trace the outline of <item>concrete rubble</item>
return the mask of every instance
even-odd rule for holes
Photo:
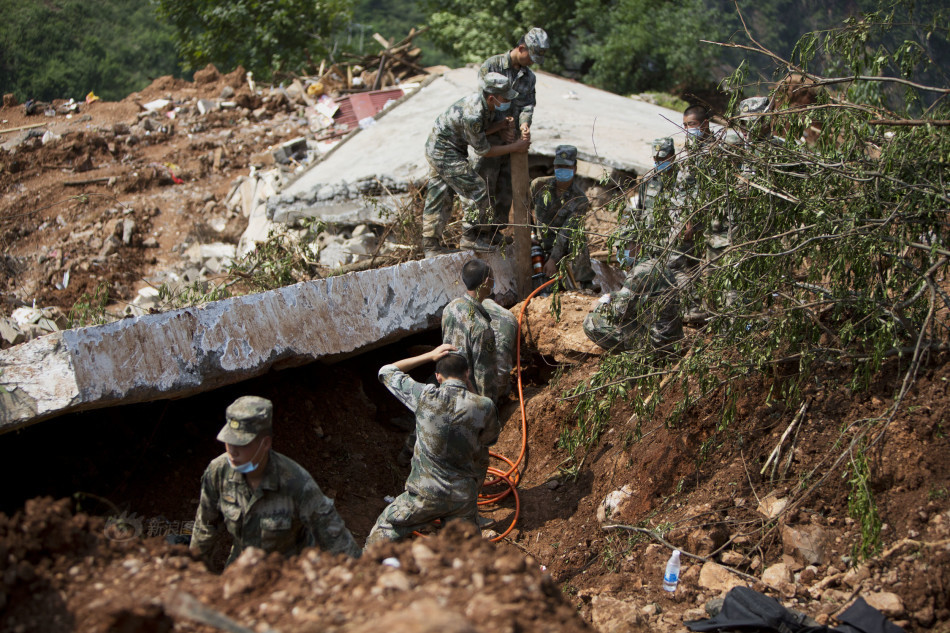
[[[0,352],[0,434],[68,412],[158,399],[182,397],[251,378],[273,369],[296,366],[319,360],[340,359],[437,326],[443,306],[464,291],[460,281],[461,266],[472,254],[460,253],[302,283],[262,293],[227,299],[197,307],[131,318],[104,325],[57,332]],[[498,300],[508,305],[514,301],[515,288],[510,259],[494,254],[488,258],[494,270]]]

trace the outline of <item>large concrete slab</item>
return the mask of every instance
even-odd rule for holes
[[[437,117],[455,101],[477,89],[477,68],[468,67],[450,71],[426,84],[418,91],[384,113],[374,124],[349,138],[269,201],[268,214],[274,221],[290,223],[302,217],[352,217],[352,223],[370,221],[396,208],[410,183],[423,183],[429,168],[424,156],[425,142]],[[653,168],[652,152],[648,144],[655,138],[667,135],[682,140],[681,113],[611,93],[539,71],[536,89],[538,102],[532,129],[532,154],[553,157],[557,144],[577,145],[581,160],[600,166],[639,173]]]
[[[437,326],[443,306],[465,291],[460,281],[461,266],[472,254],[458,253],[319,280],[171,312],[125,319],[106,325],[64,331],[0,351],[0,434],[69,412],[151,400],[182,397],[254,377],[274,368],[296,366],[319,360],[337,360]],[[496,274],[496,294],[508,295],[508,305],[514,301],[514,283],[510,258],[487,256]]]

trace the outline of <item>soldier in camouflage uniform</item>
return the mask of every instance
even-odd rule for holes
[[[511,101],[510,109],[503,111],[497,108],[493,115],[493,121],[508,120],[510,124],[495,141],[503,142],[506,135],[512,141],[512,135],[519,134],[522,139],[530,140],[530,131],[536,100],[535,90],[536,76],[530,68],[533,64],[542,64],[549,47],[549,38],[543,29],[535,27],[529,30],[510,51],[489,58],[479,68],[479,78],[485,77],[489,73],[497,73],[507,77],[518,96]],[[510,158],[505,155],[496,157],[478,157],[475,168],[477,172],[486,182],[495,225],[490,235],[497,241],[501,241],[499,232],[507,224],[512,200]]]
[[[453,346],[444,344],[429,353],[381,367],[378,378],[404,404],[415,413],[417,439],[404,492],[384,509],[366,540],[366,547],[383,540],[399,540],[439,519],[445,522],[456,518],[476,524],[478,494],[488,467],[489,449],[497,440],[499,432],[498,419],[494,405],[489,399],[470,392],[466,385],[468,378],[468,364],[462,355],[453,352]],[[405,373],[433,360],[437,362],[436,371],[438,386],[417,382]]]
[[[472,147],[478,156],[498,156],[519,151],[527,151],[528,141],[519,139],[506,144],[490,142],[487,135],[494,134],[506,126],[506,121],[492,122],[491,117],[495,109],[518,96],[505,76],[489,72],[480,82],[480,91],[459,100],[439,116],[427,141],[425,153],[430,169],[423,215],[423,247],[427,257],[446,251],[442,239],[442,234],[451,214],[454,199],[458,194],[463,200],[465,233],[461,247],[479,250],[491,250],[492,243],[482,240],[476,225],[488,225],[489,201],[485,181],[469,166],[468,147]]]
[[[669,253],[679,229],[678,222],[671,222],[671,233],[669,239],[657,244],[638,244],[637,237],[642,231],[651,229],[655,226],[656,220],[654,209],[661,194],[671,195],[676,179],[677,167],[674,161],[675,153],[672,137],[663,137],[654,140],[651,145],[654,161],[654,173],[648,178],[643,179],[638,188],[636,203],[625,210],[624,227],[618,236],[617,249],[617,259],[622,268],[632,267],[641,256],[668,256],[679,257],[679,253]],[[674,214],[677,209],[669,209]]]
[[[595,343],[606,350],[630,351],[648,344],[655,350],[670,350],[683,336],[682,321],[675,279],[670,270],[657,259],[643,259],[628,273],[620,290],[603,296],[595,303],[595,307],[583,323],[584,332]]]
[[[208,561],[217,529],[223,524],[234,539],[227,565],[233,562],[246,547],[255,547],[289,556],[297,554],[307,547],[318,546],[326,551],[358,557],[361,551],[334,507],[333,501],[324,495],[309,473],[290,458],[271,450],[272,430],[272,405],[269,400],[254,396],[240,397],[226,409],[226,423],[216,438],[225,444],[226,452],[211,462],[202,476],[200,499],[190,546]]]
[[[487,298],[481,301],[491,320],[490,325],[495,338],[497,366],[497,397],[499,402],[505,398],[511,391],[511,373],[515,363],[516,343],[518,332],[517,321],[511,312],[491,299]]]
[[[716,263],[733,243],[733,231],[737,217],[736,210],[730,202],[721,203],[713,210],[706,237],[706,260],[710,269],[717,267]],[[771,130],[767,119],[754,116],[768,111],[768,97],[753,97],[742,100],[738,105],[739,116],[748,126],[748,134],[755,138],[767,138],[771,136]],[[736,148],[744,143],[744,139],[736,129],[728,128],[721,133],[722,143]],[[709,306],[714,310],[719,308],[732,306],[738,297],[734,290],[728,290],[722,295],[721,306]],[[744,163],[740,168],[740,174],[747,176],[751,174],[751,167]],[[741,180],[735,184],[737,189],[744,189],[748,186]]]
[[[687,207],[699,197],[698,173],[704,171],[714,138],[710,130],[709,111],[702,105],[691,105],[684,110],[683,125],[686,132],[686,142],[687,152],[685,158],[677,162],[678,169],[672,200],[673,213],[677,214],[676,223],[681,227],[678,241],[668,265],[673,272],[681,291],[687,323],[699,324],[705,323],[708,315],[692,292],[693,280],[703,254],[697,255],[694,239],[695,226],[692,217],[687,217]]]
[[[450,344],[457,348],[468,362],[475,392],[496,402],[498,397],[498,366],[496,340],[491,325],[491,316],[481,303],[493,292],[494,280],[490,267],[482,260],[472,259],[462,267],[462,280],[466,287],[466,294],[452,301],[444,308],[441,321],[443,343]]]
[[[590,288],[595,275],[591,266],[586,237],[583,232],[584,224],[590,201],[575,180],[577,153],[576,147],[568,145],[559,145],[555,151],[554,166],[555,176],[536,178],[530,188],[535,229],[542,248],[547,256],[543,268],[544,274],[550,278],[556,274],[559,261],[571,253],[571,236],[579,229],[583,242],[577,255],[570,263],[574,279],[583,288]]]

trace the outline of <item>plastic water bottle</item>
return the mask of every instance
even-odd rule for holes
[[[680,572],[680,550],[674,550],[666,566],[663,582],[663,589],[669,592],[674,592],[677,586]]]

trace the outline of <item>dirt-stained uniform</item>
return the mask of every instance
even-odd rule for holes
[[[379,370],[379,380],[404,404],[415,413],[417,439],[404,492],[383,510],[366,541],[366,547],[380,541],[401,539],[437,520],[461,519],[475,523],[477,515],[477,498],[488,464],[488,450],[498,439],[499,427],[496,409],[491,400],[470,392],[461,380],[449,377],[439,386],[417,382],[393,365],[386,365]]]
[[[490,325],[495,338],[497,365],[497,395],[500,400],[509,394],[511,390],[511,372],[514,366],[515,358],[515,348],[518,328],[517,321],[511,311],[507,309],[490,299],[486,299],[481,303],[491,318]]]
[[[222,523],[233,537],[233,544],[227,564],[233,562],[245,548],[252,546],[289,556],[297,554],[306,547],[318,546],[326,551],[358,557],[361,551],[330,499],[324,495],[309,473],[293,460],[272,450],[260,485],[255,492],[247,483],[245,476],[231,467],[225,453],[209,464],[202,478],[200,500],[190,546],[204,556],[209,556],[216,531]]]
[[[589,201],[585,193],[579,186],[576,178],[572,181],[570,186],[562,192],[558,192],[556,177],[540,177],[532,181],[530,191],[535,224],[539,226],[538,232],[543,250],[553,261],[558,262],[571,252],[571,236],[577,228],[583,228],[584,222],[589,206]],[[585,236],[583,245],[579,253],[571,262],[572,272],[579,283],[592,281],[596,277],[591,265]]]
[[[443,343],[451,344],[465,356],[469,365],[471,379],[477,393],[496,402],[498,397],[498,365],[496,340],[491,324],[491,317],[485,307],[470,295],[466,294],[452,301],[444,308],[441,321]]]
[[[654,349],[667,349],[683,337],[682,322],[676,282],[671,271],[657,259],[643,259],[628,273],[620,290],[603,296],[597,306],[585,319],[583,326],[585,334],[596,344],[605,349],[631,350],[648,344]]]
[[[508,78],[512,88],[518,92],[518,97],[512,100],[510,110],[503,112],[495,112],[492,118],[493,123],[511,115],[515,124],[516,134],[520,134],[520,126],[526,124],[530,127],[536,102],[536,77],[533,71],[528,67],[513,68],[510,52],[489,57],[479,69],[479,79],[483,78],[490,72],[498,73]],[[479,156],[475,163],[475,171],[485,180],[493,213],[494,224],[508,224],[512,199],[510,161],[510,154],[492,157]],[[501,135],[493,136],[493,140],[501,144]]]
[[[491,112],[481,91],[458,100],[438,117],[426,143],[425,154],[430,167],[426,196],[423,212],[423,240],[440,240],[451,214],[453,202],[456,195],[462,197],[466,222],[473,224],[486,220],[489,203],[485,181],[473,170],[468,160],[468,149],[470,145],[478,156],[492,149],[484,130],[489,125]]]

